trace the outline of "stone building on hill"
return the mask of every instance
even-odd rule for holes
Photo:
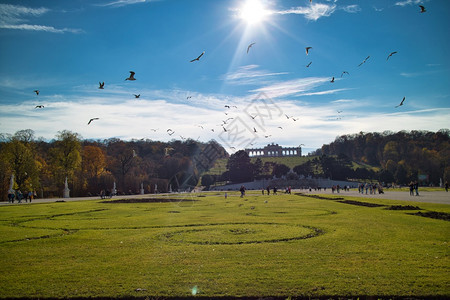
[[[263,148],[244,149],[244,150],[249,156],[250,157],[283,157],[302,156],[302,154],[301,147],[284,147],[280,146],[277,144],[271,143],[273,144],[269,144]]]

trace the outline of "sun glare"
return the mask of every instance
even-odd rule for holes
[[[269,13],[269,11],[264,7],[263,3],[259,0],[247,0],[241,8],[239,12],[239,17],[243,20],[247,22],[249,24],[253,24],[258,23],[264,20],[265,18]]]

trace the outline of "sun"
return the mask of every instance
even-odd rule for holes
[[[244,4],[239,10],[239,18],[242,18],[241,19],[249,24],[254,24],[259,23],[265,19],[269,14],[269,12],[264,6],[261,0],[247,0]]]

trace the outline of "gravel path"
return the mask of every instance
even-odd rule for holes
[[[331,189],[324,191],[294,190],[291,192],[299,192],[307,194],[324,194],[349,196],[378,199],[387,199],[411,202],[422,202],[444,204],[450,205],[450,193],[444,191],[435,191],[431,192],[427,191],[419,191],[419,196],[410,196],[408,191],[399,191],[385,190],[385,194],[359,194],[357,190],[345,191],[341,191],[339,194],[337,193],[332,194]],[[75,201],[100,200],[100,197],[85,197],[63,198],[36,199],[31,203],[47,203]],[[114,199],[125,198],[141,198],[154,197],[157,195],[151,194],[145,194],[143,195],[133,195],[115,196]],[[164,196],[177,197],[185,195],[193,195],[191,194],[158,194],[159,197]],[[0,202],[0,205],[13,205],[6,201],[6,202]],[[29,204],[23,201],[20,205]],[[17,200],[14,205],[18,205]],[[282,193],[280,190],[280,196]]]
[[[450,204],[450,192],[440,191],[419,191],[419,196],[410,196],[408,191],[399,191],[385,190],[385,194],[360,194],[357,190],[345,191],[341,191],[338,195],[335,191],[334,195],[351,196],[367,198],[380,199],[387,199],[404,201],[411,202],[422,202],[444,204]],[[317,191],[301,190],[297,191],[307,194],[332,194],[331,188],[324,191]]]

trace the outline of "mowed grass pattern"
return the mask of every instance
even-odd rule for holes
[[[411,211],[387,210],[383,207],[362,207],[325,199],[316,199],[295,195],[263,196],[255,192],[241,198],[235,193],[228,193],[228,198],[216,193],[201,197],[188,195],[176,196],[176,201],[161,203],[107,203],[92,201],[6,206],[0,207],[0,296],[4,298],[15,297],[101,297],[192,296],[194,290],[197,296],[332,296],[450,296],[449,248],[450,222],[411,215]],[[448,205],[414,203],[424,211],[450,212]],[[386,205],[405,205],[403,201],[373,200],[345,197],[349,199]]]

